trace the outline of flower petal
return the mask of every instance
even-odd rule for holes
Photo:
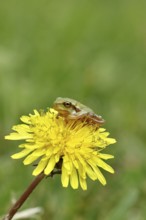
[[[63,187],[68,187],[69,181],[69,175],[65,167],[63,165],[62,168],[61,180]]]
[[[70,183],[73,189],[77,189],[79,184],[78,183],[78,177],[76,169],[73,167],[72,172],[70,176]]]
[[[49,175],[54,168],[56,163],[54,156],[52,156],[49,161],[44,171],[45,174],[48,175]]]
[[[45,168],[47,164],[47,160],[41,160],[35,169],[34,168],[33,175],[36,176],[42,172]]]
[[[97,160],[97,166],[98,166],[111,173],[114,173],[114,171],[112,167],[103,161],[99,158]]]
[[[87,190],[87,184],[85,179],[84,179],[80,176],[79,175],[79,179],[81,187],[83,190]]]
[[[25,149],[20,152],[12,155],[11,158],[15,159],[19,159],[24,157],[29,154],[32,150],[28,149]]]

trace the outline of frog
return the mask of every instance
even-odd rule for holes
[[[58,97],[53,104],[53,108],[57,111],[58,111],[58,115],[65,118],[67,120],[65,121],[74,120],[79,120],[88,124],[93,125],[99,126],[103,124],[106,121],[99,115],[95,114],[93,110],[85,105],[75,100],[70,98],[66,98]]]

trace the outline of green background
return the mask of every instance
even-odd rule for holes
[[[37,216],[37,220],[66,220],[70,219],[75,220],[130,220],[142,220],[146,219],[146,147],[146,97],[146,1],[142,0],[107,1],[85,0],[61,0],[40,0],[6,0],[0,2],[0,140],[0,215],[6,213],[12,201],[19,197],[29,183],[33,180],[32,173],[33,167],[23,165],[21,160],[11,160],[10,155],[18,151],[18,141],[4,141],[4,135],[10,134],[12,125],[19,123],[20,116],[32,113],[34,109],[47,109],[58,96],[74,98],[92,108],[106,120],[105,126],[112,136],[117,139],[117,143],[103,152],[115,155],[115,159],[108,162],[115,170],[114,176],[103,171],[108,184],[104,187],[97,181],[88,180],[88,191],[74,190],[70,188],[64,189],[60,183],[60,176],[55,175],[53,179],[48,178],[41,183],[26,202],[22,209],[39,206],[43,208],[43,214]]]

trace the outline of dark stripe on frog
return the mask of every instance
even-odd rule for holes
[[[81,109],[76,107],[75,105],[71,105],[72,109],[73,109],[77,112],[80,112],[81,110]]]

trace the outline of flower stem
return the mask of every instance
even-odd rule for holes
[[[42,173],[38,175],[32,182],[20,197],[16,202],[11,208],[8,213],[3,219],[4,220],[11,220],[12,218],[23,204],[32,192],[41,181],[46,175],[43,173]],[[62,172],[60,171],[54,171],[48,176],[53,176],[55,174],[59,174]]]

